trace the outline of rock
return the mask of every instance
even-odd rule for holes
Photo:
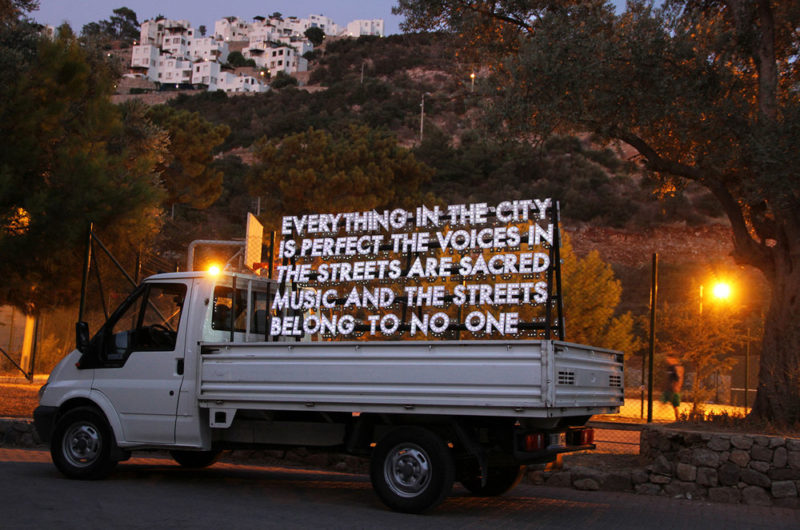
[[[767,447],[759,445],[755,445],[750,451],[750,455],[753,460],[768,462],[771,462],[773,459],[773,450]]]
[[[776,481],[772,482],[770,491],[773,497],[777,498],[792,497],[798,497],[798,492],[797,487],[793,481]]]
[[[647,471],[640,469],[634,469],[631,474],[631,479],[632,483],[636,485],[645,483],[649,482],[650,475]]]
[[[718,435],[714,435],[711,439],[707,444],[708,448],[717,451],[725,451],[729,450],[731,445],[730,438]]]
[[[716,487],[718,484],[717,470],[711,468],[705,467],[701,467],[697,469],[697,476],[696,481],[698,485],[706,487]]]
[[[734,463],[740,467],[745,468],[749,462],[751,458],[749,453],[741,449],[737,449],[730,452],[729,461]]]
[[[794,469],[800,469],[800,451],[790,450],[787,455],[787,460],[788,466]]]
[[[772,500],[766,490],[761,487],[755,486],[748,486],[743,489],[741,493],[742,495],[742,502],[749,505],[768,506],[772,506]]]
[[[696,480],[697,472],[697,468],[694,466],[682,463],[678,463],[676,467],[676,476],[679,480],[684,481],[693,482]]]
[[[750,469],[741,470],[741,481],[748,485],[759,486],[763,488],[769,488],[772,482],[768,476],[764,474],[754,470]]]
[[[755,444],[763,447],[767,447],[768,449],[769,445],[770,437],[761,435],[756,435],[758,436],[754,436],[754,440]]]
[[[693,452],[691,464],[700,467],[700,466],[716,468],[719,464],[719,453],[718,453],[709,449],[700,448],[702,449],[697,449]]]
[[[768,476],[774,481],[779,480],[800,480],[800,469],[784,468],[779,469],[772,469],[767,472]]]
[[[694,482],[674,481],[673,482],[663,487],[664,493],[670,496],[675,497],[688,498],[688,499],[700,497],[700,488]]]
[[[659,455],[656,459],[653,464],[653,472],[664,475],[672,475],[672,466],[668,459],[663,455]]]
[[[735,486],[739,481],[741,468],[733,462],[729,462],[722,465],[718,470],[717,476],[720,484],[724,486]]]
[[[786,446],[788,450],[795,451],[800,451],[800,439],[791,438],[787,438],[786,441]]]
[[[661,492],[661,488],[658,484],[646,483],[644,484],[639,484],[635,487],[635,491],[637,494],[648,495],[659,495]]]
[[[529,472],[526,477],[527,482],[536,485],[543,485],[545,482],[544,472],[540,470],[535,470]]]
[[[545,484],[548,486],[563,487],[567,487],[571,486],[572,482],[571,472],[557,472],[547,478]]]
[[[784,447],[778,447],[774,449],[773,459],[772,462],[772,466],[776,468],[783,468],[787,466],[788,462],[788,450]]]
[[[731,437],[731,443],[735,448],[739,449],[748,450],[752,447],[754,442],[752,437],[741,435],[735,435]]]
[[[679,450],[676,457],[677,461],[683,463],[687,464],[691,464],[693,451],[691,448],[686,447]]]
[[[577,490],[593,491],[598,491],[600,488],[600,486],[596,480],[591,478],[584,478],[573,481],[573,485]]]
[[[659,474],[653,473],[650,477],[650,482],[654,484],[667,484],[671,482],[671,477],[666,475]]]
[[[770,440],[769,447],[773,449],[780,447],[784,447],[786,444],[786,442],[784,438],[778,437],[772,436],[774,437],[770,437]]]
[[[724,503],[738,503],[741,497],[738,489],[730,487],[717,487],[708,489],[708,498],[710,501]]]
[[[761,473],[767,473],[770,468],[771,468],[771,464],[767,462],[759,461],[751,461],[749,467],[754,470]]]

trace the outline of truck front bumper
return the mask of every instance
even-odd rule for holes
[[[45,443],[49,443],[54,428],[56,416],[58,412],[58,407],[48,406],[39,406],[33,411],[34,426],[41,441]]]

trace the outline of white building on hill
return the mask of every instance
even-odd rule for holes
[[[286,17],[255,17],[251,23],[234,16],[215,21],[213,37],[201,37],[187,20],[156,19],[143,21],[140,30],[140,41],[132,48],[131,71],[161,85],[205,85],[210,91],[219,90],[236,93],[265,91],[269,89],[258,77],[226,71],[223,66],[228,60],[231,49],[241,49],[244,57],[253,60],[257,67],[272,75],[282,72],[291,74],[308,70],[308,62],[303,56],[314,48],[304,34],[307,29],[314,27],[319,28],[327,35],[342,35],[356,37],[363,35],[384,35],[383,20],[357,20],[340,29],[330,17],[311,14],[308,18]]]

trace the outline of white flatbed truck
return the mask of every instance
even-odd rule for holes
[[[623,401],[622,353],[553,340],[465,341],[304,342],[268,335],[268,321],[275,282],[253,274],[189,272],[155,275],[144,280],[90,340],[86,324],[78,324],[78,348],[59,363],[40,392],[40,405],[34,414],[37,431],[50,444],[53,461],[60,471],[71,478],[94,479],[103,477],[135,450],[167,449],[182,466],[203,467],[212,464],[225,449],[306,447],[369,457],[373,488],[385,504],[398,511],[417,513],[435,506],[447,496],[455,479],[476,495],[500,495],[519,482],[527,465],[551,462],[561,453],[594,448],[592,430],[584,425],[592,414],[616,413]]]

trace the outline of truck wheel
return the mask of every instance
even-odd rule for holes
[[[175,461],[182,467],[198,469],[207,467],[213,465],[219,458],[221,454],[221,451],[189,451],[175,450],[170,452],[170,454]]]
[[[396,428],[388,433],[377,445],[371,459],[370,468],[370,475],[373,488],[381,500],[391,509],[406,513],[420,513],[441,503],[451,491],[454,479],[454,464],[448,448],[439,436],[425,429],[417,427]]]
[[[51,441],[50,451],[55,466],[67,477],[75,479],[99,479],[108,475],[115,466],[117,462],[111,458],[112,448],[115,442],[112,431],[103,415],[95,409],[89,408],[77,408],[66,413],[57,421]]]
[[[480,477],[462,480],[462,485],[474,495],[485,497],[502,495],[519,484],[524,475],[527,468],[526,466],[505,466],[490,468],[488,471],[486,484],[482,486]]]

